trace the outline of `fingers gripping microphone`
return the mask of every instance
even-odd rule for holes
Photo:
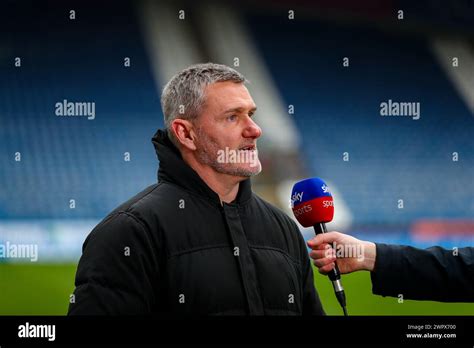
[[[333,198],[327,186],[324,181],[318,178],[311,178],[297,182],[293,187],[291,198],[291,206],[294,214],[299,223],[304,227],[309,227],[313,226],[316,235],[327,232],[325,224],[333,220],[334,211]],[[338,267],[336,262],[335,267],[327,274],[332,282],[336,296],[346,316],[347,316],[346,305],[346,300],[344,290],[341,281],[341,276]]]

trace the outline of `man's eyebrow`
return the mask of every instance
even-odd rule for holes
[[[225,111],[224,112],[224,113],[235,112],[242,112],[246,110],[246,108],[242,107],[237,107],[229,109]],[[250,109],[250,112],[255,112],[257,109],[257,107],[254,107]]]

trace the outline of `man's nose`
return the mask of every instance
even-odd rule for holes
[[[249,116],[248,118],[248,123],[245,129],[244,128],[243,136],[247,138],[252,138],[256,139],[260,137],[262,135],[262,131],[260,127],[258,126],[256,122],[254,122]]]

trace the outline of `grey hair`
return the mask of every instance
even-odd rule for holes
[[[225,65],[210,63],[203,63],[190,66],[181,71],[170,79],[163,89],[161,97],[161,102],[165,125],[168,135],[175,145],[179,144],[173,133],[171,127],[172,121],[177,118],[189,120],[193,120],[198,117],[205,102],[205,88],[209,85],[218,82],[232,81],[238,83],[244,83],[248,82],[242,74],[231,68]]]

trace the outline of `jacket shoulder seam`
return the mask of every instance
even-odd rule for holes
[[[129,217],[131,218],[141,225],[144,230],[148,231],[148,228],[146,228],[146,222],[138,216],[137,215],[133,213],[133,208],[143,199],[148,196],[164,183],[163,182],[159,182],[161,183],[158,183],[156,187],[155,187],[135,202],[126,209],[117,211],[114,215],[110,216],[112,217],[117,216],[120,214],[124,214]]]

